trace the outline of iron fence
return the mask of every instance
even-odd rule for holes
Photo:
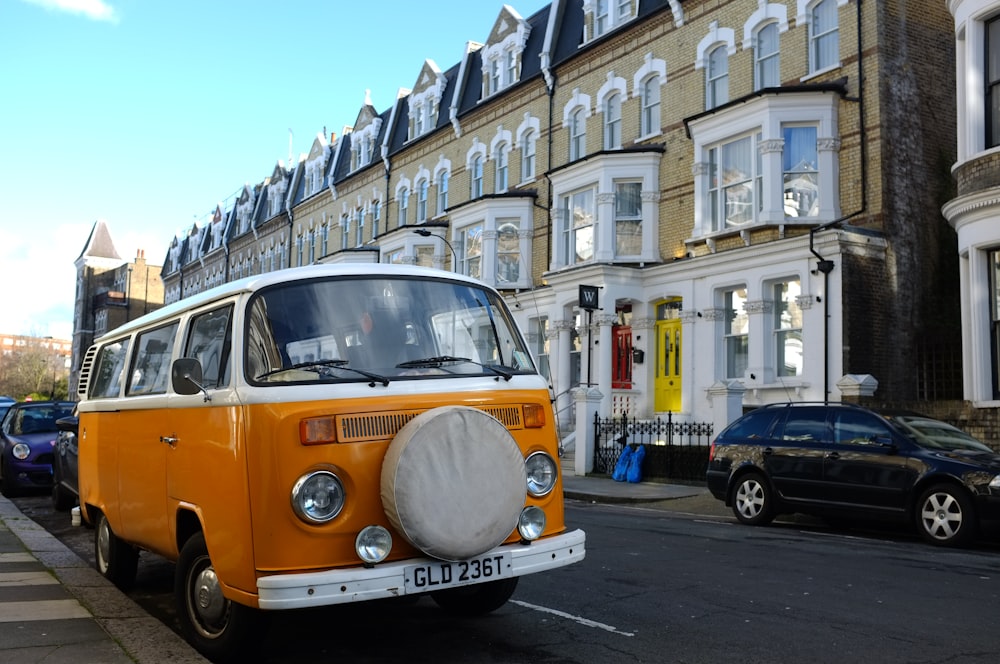
[[[619,417],[601,418],[596,414],[594,419],[595,445],[593,473],[611,474],[626,444],[643,444],[646,451],[642,466],[642,479],[647,480],[668,480],[701,481],[705,479],[713,427],[711,423],[674,422],[669,412],[666,419],[641,420],[623,415]]]

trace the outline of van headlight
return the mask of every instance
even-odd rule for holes
[[[378,525],[372,525],[364,528],[358,535],[355,543],[356,553],[363,562],[370,565],[382,562],[389,554],[392,544],[392,537],[386,528]]]
[[[558,475],[556,463],[550,455],[544,452],[537,452],[530,455],[525,462],[527,481],[527,490],[530,495],[537,498],[547,495],[554,488]]]
[[[533,541],[539,538],[545,529],[546,521],[546,516],[543,510],[536,506],[527,506],[522,511],[519,517],[518,524],[518,532],[524,541]]]
[[[311,524],[319,524],[327,522],[336,517],[344,506],[345,494],[342,482],[334,473],[326,470],[321,470],[308,473],[299,478],[292,488],[291,497],[293,509],[300,519]]]

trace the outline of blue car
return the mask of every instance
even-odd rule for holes
[[[56,420],[71,415],[75,404],[71,402],[58,402],[43,401],[16,403],[9,408],[0,424],[0,491],[4,496],[11,497],[31,489],[51,489],[53,468],[54,446],[58,431]]]

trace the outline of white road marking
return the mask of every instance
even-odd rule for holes
[[[49,620],[77,618],[91,618],[91,614],[75,600],[67,599],[65,600],[53,600],[10,602],[0,603],[0,622],[15,622]]]
[[[54,585],[60,583],[49,572],[41,571],[31,571],[29,572],[12,572],[0,573],[0,587],[19,586]]]
[[[540,606],[517,600],[508,600],[512,603],[522,607],[558,616],[578,623],[585,626],[597,628],[613,633],[630,637],[634,636],[634,633],[620,631],[613,626],[563,612],[558,610]]]

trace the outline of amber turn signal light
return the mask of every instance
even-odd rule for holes
[[[337,442],[335,421],[332,416],[319,417],[300,420],[300,442],[304,445],[312,445],[332,443]]]

